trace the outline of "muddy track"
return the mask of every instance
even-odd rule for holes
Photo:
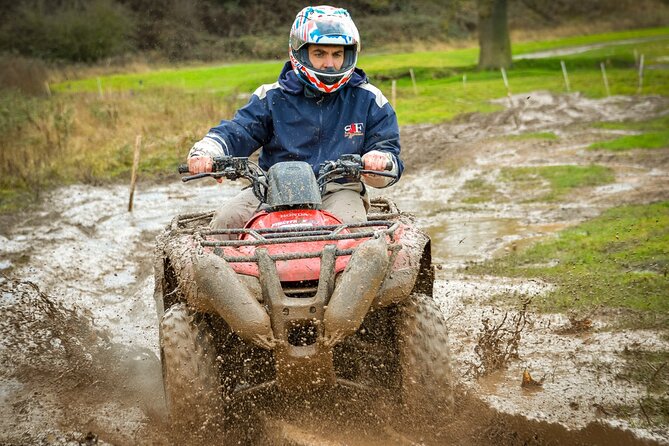
[[[669,200],[669,149],[612,154],[584,150],[588,144],[608,135],[605,130],[591,128],[589,122],[646,118],[669,112],[669,100],[656,97],[617,98],[595,101],[573,95],[557,97],[538,92],[513,99],[514,107],[491,115],[469,115],[447,125],[403,127],[402,134],[407,173],[400,183],[387,192],[403,209],[412,211],[433,236],[433,256],[440,265],[436,292],[450,325],[454,372],[460,377],[456,412],[444,415],[442,426],[413,426],[411,417],[394,407],[380,407],[377,396],[342,392],[333,400],[284,401],[268,395],[264,410],[243,407],[231,433],[259,444],[669,444],[669,428],[646,423],[642,416],[620,419],[607,409],[623,400],[635,402],[643,390],[614,377],[621,360],[617,353],[626,346],[641,344],[650,349],[669,350],[666,334],[658,331],[610,331],[605,315],[594,318],[595,330],[588,334],[569,334],[559,329],[569,324],[566,315],[528,315],[531,322],[519,342],[518,357],[506,369],[480,380],[468,372],[483,317],[500,318],[499,310],[486,305],[487,296],[502,289],[529,296],[542,294],[549,285],[533,282],[468,277],[460,267],[599,214],[611,205]],[[126,212],[127,186],[98,187],[76,186],[55,190],[40,209],[14,217],[0,229],[0,362],[0,444],[169,444],[170,433],[165,423],[158,351],[156,311],[153,306],[151,261],[154,238],[174,214],[214,208],[239,185],[175,184],[139,187],[133,215]],[[610,166],[616,174],[615,184],[585,190],[558,204],[523,202],[523,191],[502,190],[503,200],[474,204],[466,204],[464,186],[472,178],[492,178],[502,166],[592,163]],[[511,140],[504,134],[555,131],[558,140]],[[519,387],[525,368],[545,380],[541,389],[529,390]]]

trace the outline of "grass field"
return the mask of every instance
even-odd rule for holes
[[[634,132],[633,134],[591,144],[589,148],[593,150],[603,149],[616,152],[633,149],[655,149],[669,147],[669,116],[665,116],[660,118],[648,121],[617,123],[601,123],[600,127],[609,129],[624,130]]]
[[[275,81],[283,62],[266,62],[172,69],[81,79],[51,84],[51,97],[28,97],[15,93],[0,92],[0,143],[4,149],[0,154],[0,209],[11,210],[31,202],[45,187],[75,182],[98,183],[128,177],[132,161],[132,147],[138,134],[143,136],[141,171],[143,178],[165,175],[184,157],[190,145],[221,119],[229,118],[258,85]],[[511,93],[541,90],[565,92],[560,60],[568,67],[571,88],[593,98],[605,95],[600,66],[604,62],[612,94],[637,94],[638,78],[635,56],[643,54],[646,68],[642,93],[669,95],[669,69],[665,66],[669,43],[669,27],[514,44],[515,64],[508,72]],[[363,55],[359,64],[390,100],[393,79],[397,86],[395,103],[400,125],[444,122],[462,113],[492,111],[500,107],[489,101],[508,94],[499,72],[476,71],[477,47],[446,51]],[[521,58],[531,52],[594,44],[601,45],[575,54],[535,59]],[[416,82],[415,90],[409,71],[414,71]]]
[[[635,68],[635,50],[638,58],[643,53],[646,66],[656,64],[658,58],[666,57],[669,44],[669,28],[653,29],[568,38],[542,42],[520,43],[513,46],[516,59],[513,69],[509,70],[510,91],[519,93],[541,89],[556,91],[566,91],[559,60],[564,60],[568,68],[571,91],[580,91],[592,97],[603,97],[606,93],[599,64],[605,62],[611,94],[637,94],[638,74]],[[362,55],[358,65],[364,69],[376,85],[390,98],[392,80],[397,82],[396,110],[401,125],[445,121],[458,114],[475,111],[490,111],[496,108],[487,103],[490,99],[504,96],[507,92],[499,72],[479,72],[475,70],[478,54],[477,47],[458,50],[395,54]],[[152,72],[83,79],[53,85],[52,90],[59,92],[139,92],[158,89],[178,90],[181,94],[205,91],[211,94],[223,96],[242,93],[250,94],[260,84],[274,82],[284,62],[258,62],[252,63],[174,70],[165,69]],[[646,71],[645,94],[669,94],[669,69]],[[531,52],[557,50],[572,46],[597,45],[609,45],[572,55],[534,59],[521,58]],[[415,91],[410,75],[410,69],[414,72],[416,83]]]
[[[553,238],[534,245],[524,250],[470,268],[467,273],[484,273],[512,277],[537,277],[557,285],[556,289],[536,304],[545,311],[581,310],[586,311],[602,306],[631,310],[643,315],[643,324],[654,327],[665,326],[669,312],[669,282],[667,278],[669,267],[669,202],[650,205],[626,206],[612,209],[597,218],[561,232]]]

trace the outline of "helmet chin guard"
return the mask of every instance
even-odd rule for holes
[[[289,56],[293,69],[302,83],[315,90],[325,93],[332,93],[343,87],[350,80],[355,68],[360,47],[360,40],[358,31],[349,14],[345,9],[328,6],[308,6],[299,12],[291,29],[289,44]],[[308,56],[308,48],[309,44],[326,45],[336,45],[344,47],[344,61],[340,69],[319,70],[313,67]]]

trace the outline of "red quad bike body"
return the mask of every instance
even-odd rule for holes
[[[246,228],[250,230],[294,229],[296,232],[305,228],[338,226],[342,228],[339,234],[344,236],[352,233],[337,217],[326,211],[319,210],[301,209],[258,213],[247,223]],[[320,273],[320,257],[309,257],[299,259],[278,261],[276,265],[280,281],[284,283],[293,283],[318,280]],[[344,239],[332,241],[307,241],[269,245],[265,246],[271,256],[304,253],[320,253],[327,244],[335,244],[340,251],[353,250],[368,238]],[[230,264],[234,271],[239,274],[259,277],[259,269],[257,263],[251,262]],[[253,256],[257,246],[226,247],[221,252],[228,256]],[[335,274],[342,273],[350,259],[350,255],[345,255],[337,258],[335,265]],[[395,234],[398,239],[404,227],[400,225]],[[241,239],[250,240],[254,237],[246,233]],[[389,236],[386,241],[391,242]]]
[[[191,428],[217,420],[222,422],[229,400],[273,388],[285,392],[311,391],[340,385],[377,389],[411,407],[436,413],[451,402],[450,372],[445,320],[432,295],[434,274],[430,256],[430,238],[416,226],[412,216],[401,213],[390,199],[372,199],[366,222],[346,224],[320,207],[320,195],[329,179],[359,180],[364,171],[359,157],[351,156],[322,166],[318,181],[309,167],[296,162],[280,163],[265,173],[243,158],[217,158],[213,174],[233,179],[247,177],[265,209],[255,214],[244,228],[212,229],[208,227],[214,212],[178,215],[158,238],[155,256],[155,296],[160,324],[160,342],[166,400],[171,420]]]

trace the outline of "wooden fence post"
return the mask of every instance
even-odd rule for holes
[[[396,80],[392,80],[391,87],[391,98],[392,106],[395,107],[396,105]]]
[[[516,128],[520,128],[520,125],[514,109],[514,103],[512,97],[512,95],[509,84],[506,71],[503,66],[500,70],[502,74],[503,81],[507,91],[507,95],[510,105],[510,109],[512,113],[513,120]]]
[[[507,91],[507,97],[512,108],[514,105],[512,98],[512,94],[509,85],[507,76],[506,71],[504,67],[500,68],[504,84]]]
[[[643,81],[644,61],[644,54],[641,54],[640,57],[638,75],[638,85],[637,94],[641,94],[643,89]]]
[[[418,93],[417,86],[414,72],[412,68],[409,71],[413,87],[414,95],[416,95],[417,97]]]
[[[571,90],[570,88],[570,84],[566,66],[565,62],[561,60],[560,62],[562,70],[564,81],[566,86],[566,90],[569,94]]]
[[[133,208],[134,193],[136,184],[138,167],[140,155],[141,141],[141,133],[136,138],[134,150],[133,164],[131,176],[130,197],[129,196],[128,212],[132,212]]]
[[[604,84],[607,97],[611,96],[610,95],[610,91],[607,77],[606,72],[605,63],[601,61],[600,65]]]

